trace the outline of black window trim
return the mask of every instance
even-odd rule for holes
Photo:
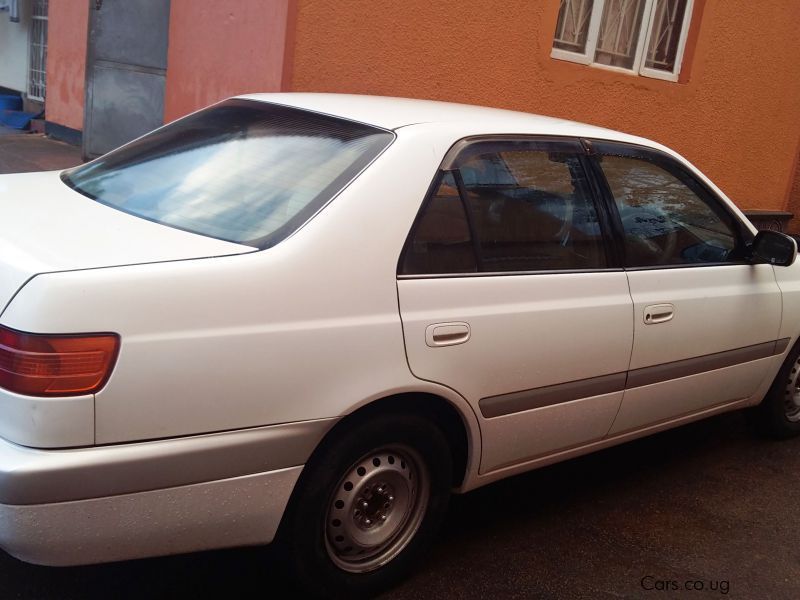
[[[477,272],[483,272],[484,258],[481,248],[474,220],[474,216],[469,209],[467,202],[467,191],[461,174],[458,169],[454,169],[446,171],[441,171],[440,181],[444,179],[445,174],[451,174],[455,182],[460,201],[467,225],[473,250]]]
[[[604,205],[610,218],[615,240],[615,248],[621,260],[620,264],[625,271],[639,271],[713,267],[726,266],[739,266],[753,264],[745,259],[721,262],[711,262],[657,265],[629,267],[625,267],[625,235],[618,209],[610,187],[597,157],[603,154],[611,154],[598,151],[597,146],[613,147],[615,151],[613,155],[630,158],[645,160],[663,168],[663,163],[667,163],[674,168],[678,169],[700,189],[703,195],[701,199],[709,201],[713,204],[711,208],[728,216],[739,237],[739,242],[747,246],[754,239],[754,234],[718,195],[682,161],[659,149],[634,143],[594,138],[580,138],[587,151],[587,157],[592,166],[592,173],[604,198]]]
[[[605,205],[608,200],[607,195],[603,192],[593,168],[583,139],[578,136],[519,134],[486,134],[488,135],[469,136],[456,141],[447,151],[434,176],[409,230],[397,263],[396,276],[398,280],[463,278],[468,277],[487,277],[535,275],[558,275],[578,273],[624,272],[622,259],[624,255],[619,252],[619,238],[614,231]],[[453,173],[457,176],[456,181],[473,242],[477,244],[463,192],[463,182],[457,172],[459,158],[463,158],[464,151],[475,145],[496,142],[499,148],[515,143],[567,144],[574,147],[589,184],[591,198],[597,214],[601,231],[601,237],[606,256],[607,267],[591,269],[543,270],[517,271],[483,271],[456,273],[404,274],[402,270],[406,254],[423,216],[446,173]],[[475,248],[476,265],[480,268],[480,252]]]

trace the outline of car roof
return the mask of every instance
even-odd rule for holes
[[[514,134],[579,137],[607,140],[641,145],[659,150],[679,160],[699,177],[735,211],[754,232],[756,231],[743,214],[713,182],[677,152],[653,140],[609,129],[569,120],[528,113],[471,105],[416,99],[376,96],[327,93],[262,93],[237,96],[237,97],[295,107],[351,120],[391,130],[410,126],[444,128],[454,139],[483,134]]]
[[[514,132],[550,135],[581,136],[643,144],[656,147],[661,146],[647,139],[612,130],[568,120],[521,112],[471,105],[416,99],[361,95],[322,93],[265,93],[239,96],[248,99],[290,106],[327,114],[392,130],[416,124],[465,124],[472,134],[477,129],[485,129],[485,133],[503,133]]]

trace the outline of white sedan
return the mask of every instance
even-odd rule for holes
[[[232,98],[177,121],[87,164],[68,171],[0,176],[0,546],[23,560],[50,565],[82,564],[278,541],[288,564],[309,591],[325,595],[370,594],[396,582],[434,538],[452,491],[465,492],[505,477],[729,410],[748,407],[760,430],[781,438],[799,433],[800,271],[792,238],[756,230],[718,188],[678,154],[649,140],[578,123],[492,109],[413,100],[312,94],[266,94]]]

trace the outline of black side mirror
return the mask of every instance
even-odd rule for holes
[[[791,266],[795,260],[798,251],[797,244],[794,239],[784,234],[774,231],[764,230],[757,233],[750,247],[750,258],[752,262],[761,263],[766,263],[778,266]]]

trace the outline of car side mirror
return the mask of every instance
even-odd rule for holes
[[[797,244],[794,239],[784,234],[773,231],[764,230],[758,232],[750,246],[750,261],[757,263],[766,263],[778,266],[789,266],[793,264],[797,255]]]

